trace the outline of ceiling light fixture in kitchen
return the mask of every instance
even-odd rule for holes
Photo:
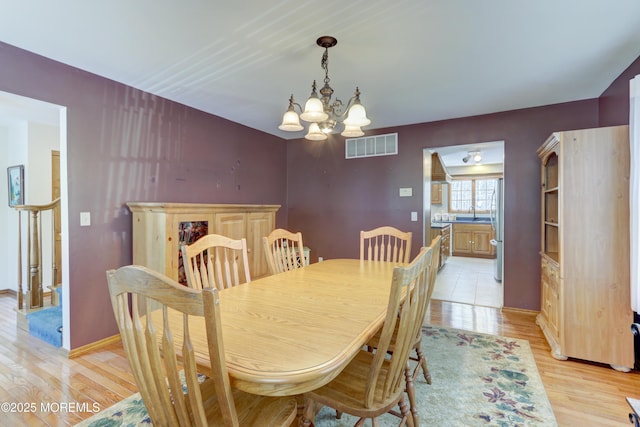
[[[472,157],[475,163],[479,163],[482,159],[481,153],[478,151],[469,151],[466,156],[463,157],[462,160],[466,164]]]

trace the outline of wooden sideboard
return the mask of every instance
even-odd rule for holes
[[[204,204],[149,202],[131,202],[126,203],[133,215],[133,264],[142,265],[162,273],[175,280],[185,283],[179,247],[182,242],[191,243],[206,234],[220,234],[235,239],[245,238],[247,241],[249,264],[252,279],[267,275],[268,269],[262,245],[262,237],[267,236],[275,227],[275,215],[281,205]]]

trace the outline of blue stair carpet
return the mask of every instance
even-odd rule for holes
[[[62,347],[62,306],[58,305],[27,314],[27,318],[30,334],[57,347]],[[55,290],[60,294],[59,289]]]
[[[61,306],[54,306],[27,315],[30,334],[51,344],[57,347],[62,347],[62,310]]]

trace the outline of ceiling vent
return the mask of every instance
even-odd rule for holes
[[[393,133],[391,134],[380,135],[365,137],[345,139],[345,154],[347,159],[391,155],[398,155],[398,133]]]

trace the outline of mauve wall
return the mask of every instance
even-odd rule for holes
[[[70,347],[73,349],[118,333],[109,300],[105,270],[132,263],[131,216],[125,205],[126,201],[157,201],[182,202],[286,204],[286,145],[281,139],[131,88],[4,44],[0,42],[0,90],[67,106],[67,157],[69,224]],[[92,226],[79,227],[80,211],[91,212]],[[286,210],[282,208],[278,215],[278,226],[286,225]]]
[[[540,163],[535,151],[553,131],[596,127],[598,123],[598,99],[459,119],[377,130],[367,135],[398,132],[399,155],[348,160],[344,159],[344,138],[336,136],[326,142],[296,140],[287,142],[288,198],[288,224],[290,229],[302,231],[305,242],[312,250],[312,258],[319,256],[330,258],[359,256],[359,230],[388,224],[413,233],[413,253],[422,245],[423,179],[423,149],[501,140],[505,140],[505,241],[504,304],[508,307],[536,310],[540,309]],[[413,187],[413,198],[399,198],[399,187]],[[419,222],[410,222],[410,211],[419,212]]]
[[[131,218],[124,203],[131,200],[151,201],[282,204],[277,223],[302,232],[315,257],[358,257],[359,230],[382,224],[394,224],[414,232],[414,249],[422,245],[422,148],[498,140],[505,140],[506,211],[505,306],[539,310],[539,164],[535,151],[551,131],[598,126],[598,99],[463,119],[378,130],[374,133],[399,132],[399,156],[345,161],[343,137],[336,137],[328,142],[290,141],[285,145],[280,139],[148,94],[30,53],[0,42],[0,90],[67,106],[68,127],[69,235],[71,350],[117,333],[106,286],[105,271],[131,262]],[[628,77],[626,82],[615,82],[600,101],[601,125],[628,123]],[[91,211],[92,227],[79,227],[79,212]],[[398,198],[398,187],[414,187],[413,198]],[[410,211],[420,212],[419,222],[409,222]],[[630,68],[639,73],[640,64],[637,60]]]
[[[629,81],[640,74],[640,56],[603,92],[599,99],[599,126],[603,127],[629,124],[630,102],[630,94]]]

